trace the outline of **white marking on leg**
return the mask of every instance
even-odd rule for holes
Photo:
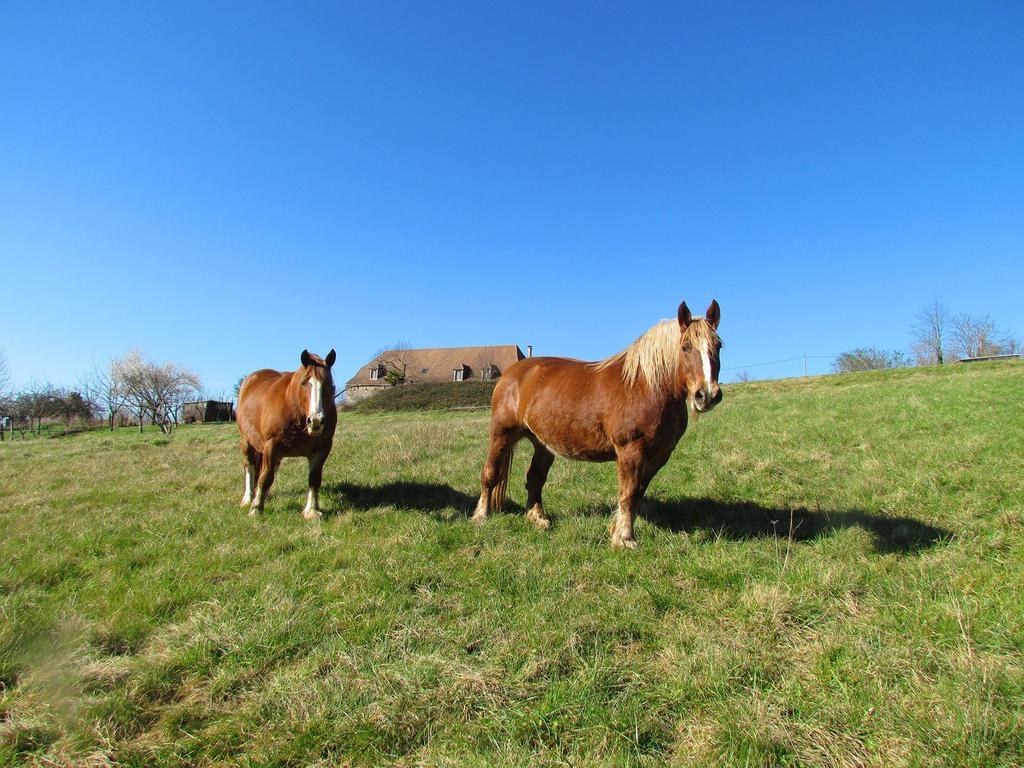
[[[244,470],[245,474],[245,480],[244,495],[241,504],[244,505],[250,505],[252,497],[253,475],[251,468],[247,466]]]
[[[486,493],[482,493],[471,519],[475,523],[479,524],[486,518],[488,510],[488,501]]]
[[[538,503],[529,509],[526,515],[526,519],[540,529],[546,529],[550,527],[550,522],[543,510],[542,505]]]
[[[307,519],[314,519],[320,517],[321,515],[318,502],[318,492],[312,488],[308,488],[306,507],[303,512],[303,517]]]

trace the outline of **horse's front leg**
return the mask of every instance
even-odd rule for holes
[[[244,493],[240,505],[241,507],[246,508],[250,507],[255,489],[257,476],[261,461],[260,454],[253,449],[248,443],[244,437],[242,440],[243,468],[244,472]]]
[[[644,448],[641,443],[635,442],[617,449],[617,467],[619,486],[619,507],[609,527],[612,547],[634,549],[638,546],[634,536],[634,519],[645,490],[643,479],[643,458]]]
[[[319,491],[321,486],[323,466],[330,452],[330,445],[320,452],[308,457],[309,469],[308,482],[309,486],[306,505],[303,512],[304,520],[314,520],[322,517],[322,512],[319,505]]]
[[[263,511],[266,496],[273,481],[280,460],[276,446],[272,440],[268,440],[264,445],[261,453],[260,472],[256,482],[256,488],[250,510],[250,515],[255,516]]]

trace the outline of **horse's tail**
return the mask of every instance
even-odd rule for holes
[[[489,501],[489,512],[500,513],[504,502],[515,448],[515,444],[511,444],[506,449],[498,465],[498,473],[497,482],[490,492]]]

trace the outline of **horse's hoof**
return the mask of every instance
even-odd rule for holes
[[[486,521],[487,517],[485,514],[476,513],[471,516],[470,520],[474,525],[479,526],[483,524]]]
[[[247,500],[243,499],[240,503],[239,507],[243,508],[247,508],[251,506],[251,500]]]
[[[631,539],[612,539],[612,547],[616,549],[624,549],[635,550],[638,545],[635,539],[629,538]]]
[[[317,520],[322,518],[322,512],[319,510],[305,510],[302,515],[304,519],[308,521]]]
[[[539,503],[530,508],[525,515],[527,521],[534,525],[539,529],[548,529],[550,526],[550,519],[544,513]]]
[[[254,518],[259,516],[262,510],[258,508],[254,507],[251,507],[249,512],[249,516]]]

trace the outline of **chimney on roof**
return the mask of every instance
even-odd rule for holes
[[[527,356],[528,358],[532,358],[533,353],[533,349],[532,345],[528,345],[527,352]]]

